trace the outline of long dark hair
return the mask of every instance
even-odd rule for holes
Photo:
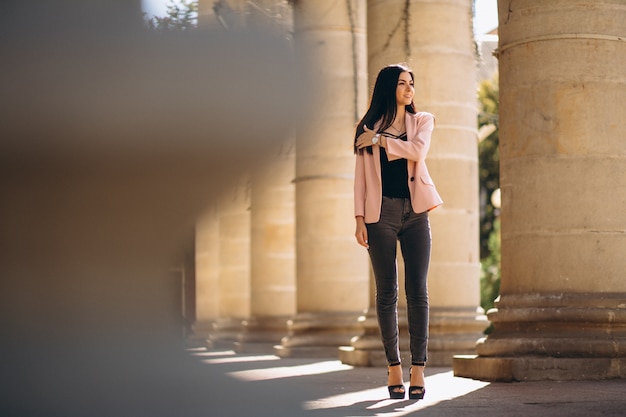
[[[364,125],[373,130],[375,124],[381,119],[381,125],[378,130],[379,133],[390,127],[396,116],[397,111],[396,90],[399,77],[402,72],[408,72],[414,81],[414,74],[408,67],[402,64],[393,64],[385,67],[381,69],[377,76],[368,110],[358,124],[356,129],[354,141],[354,150],[355,154],[361,152],[356,147],[356,141],[359,135],[364,132]],[[407,112],[415,114],[416,110],[413,101],[412,104],[405,106]],[[372,146],[365,148],[368,153],[372,154]]]

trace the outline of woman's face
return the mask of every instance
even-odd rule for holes
[[[414,83],[410,73],[408,72],[402,72],[399,76],[396,91],[396,96],[397,104],[403,106],[411,104],[414,94]]]

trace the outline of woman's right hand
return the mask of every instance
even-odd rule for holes
[[[363,125],[364,131],[357,139],[355,145],[358,150],[371,146],[378,144],[381,136],[374,131],[370,129],[365,125]]]
[[[355,236],[358,243],[368,249],[369,249],[367,230],[365,222],[363,216],[356,216],[356,227]]]

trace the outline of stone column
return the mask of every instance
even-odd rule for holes
[[[217,290],[219,294],[219,316],[214,322],[210,338],[211,342],[234,343],[242,329],[242,321],[250,316],[250,175],[242,174],[235,185],[220,196],[218,200],[219,232],[219,284]]]
[[[196,320],[192,327],[194,334],[192,338],[196,340],[208,340],[215,320],[219,315],[219,294],[216,290],[219,286],[219,219],[216,203],[212,203],[202,214],[196,222],[195,237],[195,243],[196,253],[195,257],[196,287],[195,301],[196,307]]]
[[[204,29],[210,29],[221,28],[228,31],[235,31],[240,30],[245,27],[246,23],[247,0],[231,0],[219,2],[215,0],[198,0],[198,27]]]
[[[294,222],[293,208],[294,146],[292,142],[284,143],[281,155],[270,155],[263,167],[258,167],[250,178],[246,177],[236,190],[221,200],[219,211],[221,216],[219,270],[219,290],[213,289],[220,301],[220,318],[213,322],[211,339],[236,341],[235,348],[240,351],[255,350],[260,343],[277,342],[284,335],[287,317],[294,312],[294,241],[293,236]],[[200,0],[198,4],[198,17],[199,27],[205,29],[220,28],[229,32],[257,30],[261,33],[275,33],[287,38],[292,25],[291,6],[285,2],[274,0],[260,0],[253,2],[238,0],[223,2]],[[290,121],[282,121],[287,130]],[[237,286],[242,279],[246,281],[245,285]]]
[[[464,0],[437,2],[424,0],[411,2],[370,0],[368,4],[368,29],[369,75],[372,84],[380,68],[392,63],[405,62],[413,69],[416,83],[415,103],[418,109],[435,114],[437,122],[427,163],[445,204],[430,214],[433,239],[432,257],[429,278],[430,318],[429,364],[450,366],[454,353],[473,352],[475,343],[487,326],[486,319],[476,312],[479,304],[478,188],[475,73],[476,69],[472,40],[471,15],[471,2]],[[406,321],[401,321],[401,339],[406,333]],[[374,324],[371,319],[363,322]]]
[[[495,330],[477,346],[478,357],[455,358],[454,371],[458,375],[489,380],[585,379],[626,377],[626,256],[626,156],[624,115],[626,111],[626,49],[625,34],[626,10],[622,1],[570,1],[546,2],[530,0],[522,3],[499,1],[500,117],[500,138],[502,205],[502,279],[500,300],[489,314]]]
[[[276,157],[271,158],[269,162],[254,173],[251,184],[251,316],[243,321],[243,332],[238,336],[237,351],[252,351],[263,350],[280,342],[287,330],[287,321],[296,312],[295,305],[296,290],[295,283],[295,187],[293,180],[295,173],[295,136],[291,141],[286,142]]]
[[[368,305],[368,280],[367,253],[354,241],[353,190],[354,158],[352,147],[355,125],[364,108],[366,98],[365,41],[365,1],[303,0],[294,3],[295,48],[302,61],[302,79],[314,82],[313,95],[300,96],[297,100],[313,100],[315,104],[307,120],[298,126],[296,164],[296,229],[297,313],[289,323],[289,333],[276,348],[277,355],[285,356],[310,355],[337,355],[337,346],[349,344],[350,338],[358,332],[357,318]]]
[[[295,183],[295,133],[292,133],[261,167],[255,170],[251,178],[250,215],[251,236],[250,255],[250,302],[251,316],[245,319],[235,347],[237,351],[263,351],[279,342],[287,331],[287,322],[295,313]],[[262,0],[251,2],[239,0],[238,6],[242,17],[245,17],[246,26],[272,31],[284,37],[288,37],[293,28],[291,3],[275,0]],[[283,120],[285,126],[293,125],[295,121]]]

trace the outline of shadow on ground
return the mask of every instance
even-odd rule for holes
[[[242,399],[250,409],[241,412],[253,412],[257,415],[297,415],[321,417],[342,416],[397,416],[418,415],[426,417],[460,416],[505,416],[510,417],[535,415],[546,416],[621,416],[626,405],[623,395],[626,389],[626,380],[556,382],[552,381],[513,383],[490,383],[455,377],[449,368],[427,368],[427,396],[421,401],[387,399],[384,368],[355,368],[344,365],[332,358],[324,359],[279,359],[272,355],[238,355],[231,351],[210,352],[194,352],[196,359],[217,375],[235,382]],[[219,407],[228,407],[222,403]]]

